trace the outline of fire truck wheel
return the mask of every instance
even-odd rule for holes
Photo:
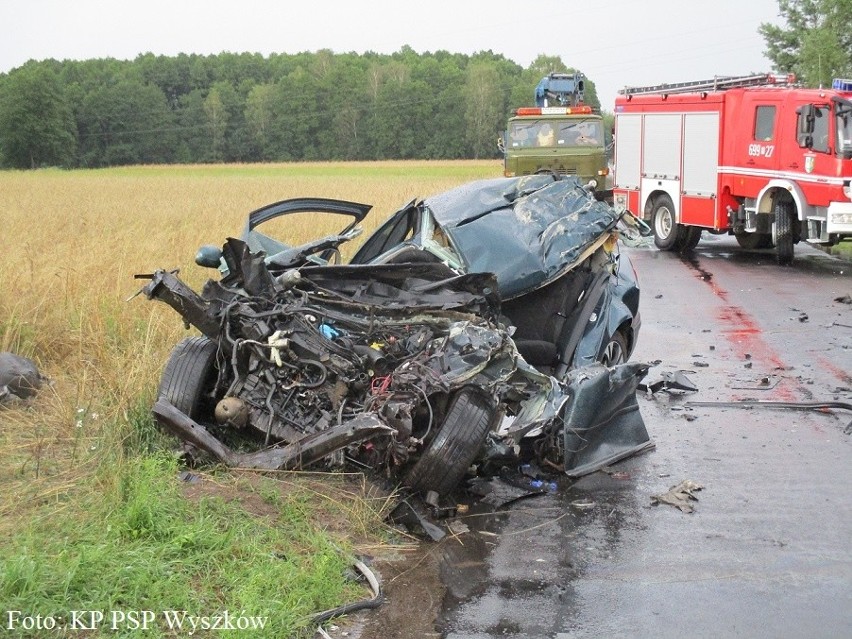
[[[661,250],[672,250],[677,243],[679,232],[679,226],[676,222],[675,217],[675,210],[671,199],[666,195],[662,195],[656,198],[651,215],[655,246]]]
[[[772,248],[772,235],[768,233],[753,233],[743,232],[735,234],[735,237],[739,245],[743,248],[749,250]]]
[[[789,202],[782,200],[776,200],[774,208],[775,222],[773,227],[774,241],[776,247],[777,259],[778,264],[783,265],[787,265],[791,263],[793,259],[794,247],[794,236],[793,225],[794,215],[793,208]]]
[[[680,225],[679,226],[677,242],[677,247],[679,251],[684,252],[690,251],[695,248],[701,239],[702,231],[701,227]]]

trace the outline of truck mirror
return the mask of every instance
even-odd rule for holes
[[[505,153],[505,145],[503,136],[498,136],[497,142],[497,146],[498,150],[502,153]]]
[[[813,104],[806,104],[797,109],[798,118],[797,119],[797,141],[800,147],[811,148],[813,144],[813,133],[815,125],[815,114],[816,110]]]

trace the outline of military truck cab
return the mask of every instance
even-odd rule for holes
[[[498,147],[504,155],[504,175],[508,177],[546,172],[576,176],[585,183],[594,182],[599,199],[611,199],[611,191],[606,191],[609,172],[603,121],[602,117],[593,111],[591,106],[583,104],[584,79],[581,73],[568,74],[552,73],[541,80],[535,91],[536,106],[519,108],[508,121],[506,130],[498,140]]]

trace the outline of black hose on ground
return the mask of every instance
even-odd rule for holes
[[[336,608],[318,613],[311,618],[314,623],[320,624],[333,618],[345,615],[360,610],[377,608],[384,602],[384,595],[382,591],[380,582],[373,572],[362,562],[356,560],[354,563],[355,568],[366,578],[373,592],[373,598],[343,605]]]

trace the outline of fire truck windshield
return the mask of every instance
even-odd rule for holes
[[[847,159],[852,159],[852,102],[836,98],[835,103],[837,143],[837,154]]]

